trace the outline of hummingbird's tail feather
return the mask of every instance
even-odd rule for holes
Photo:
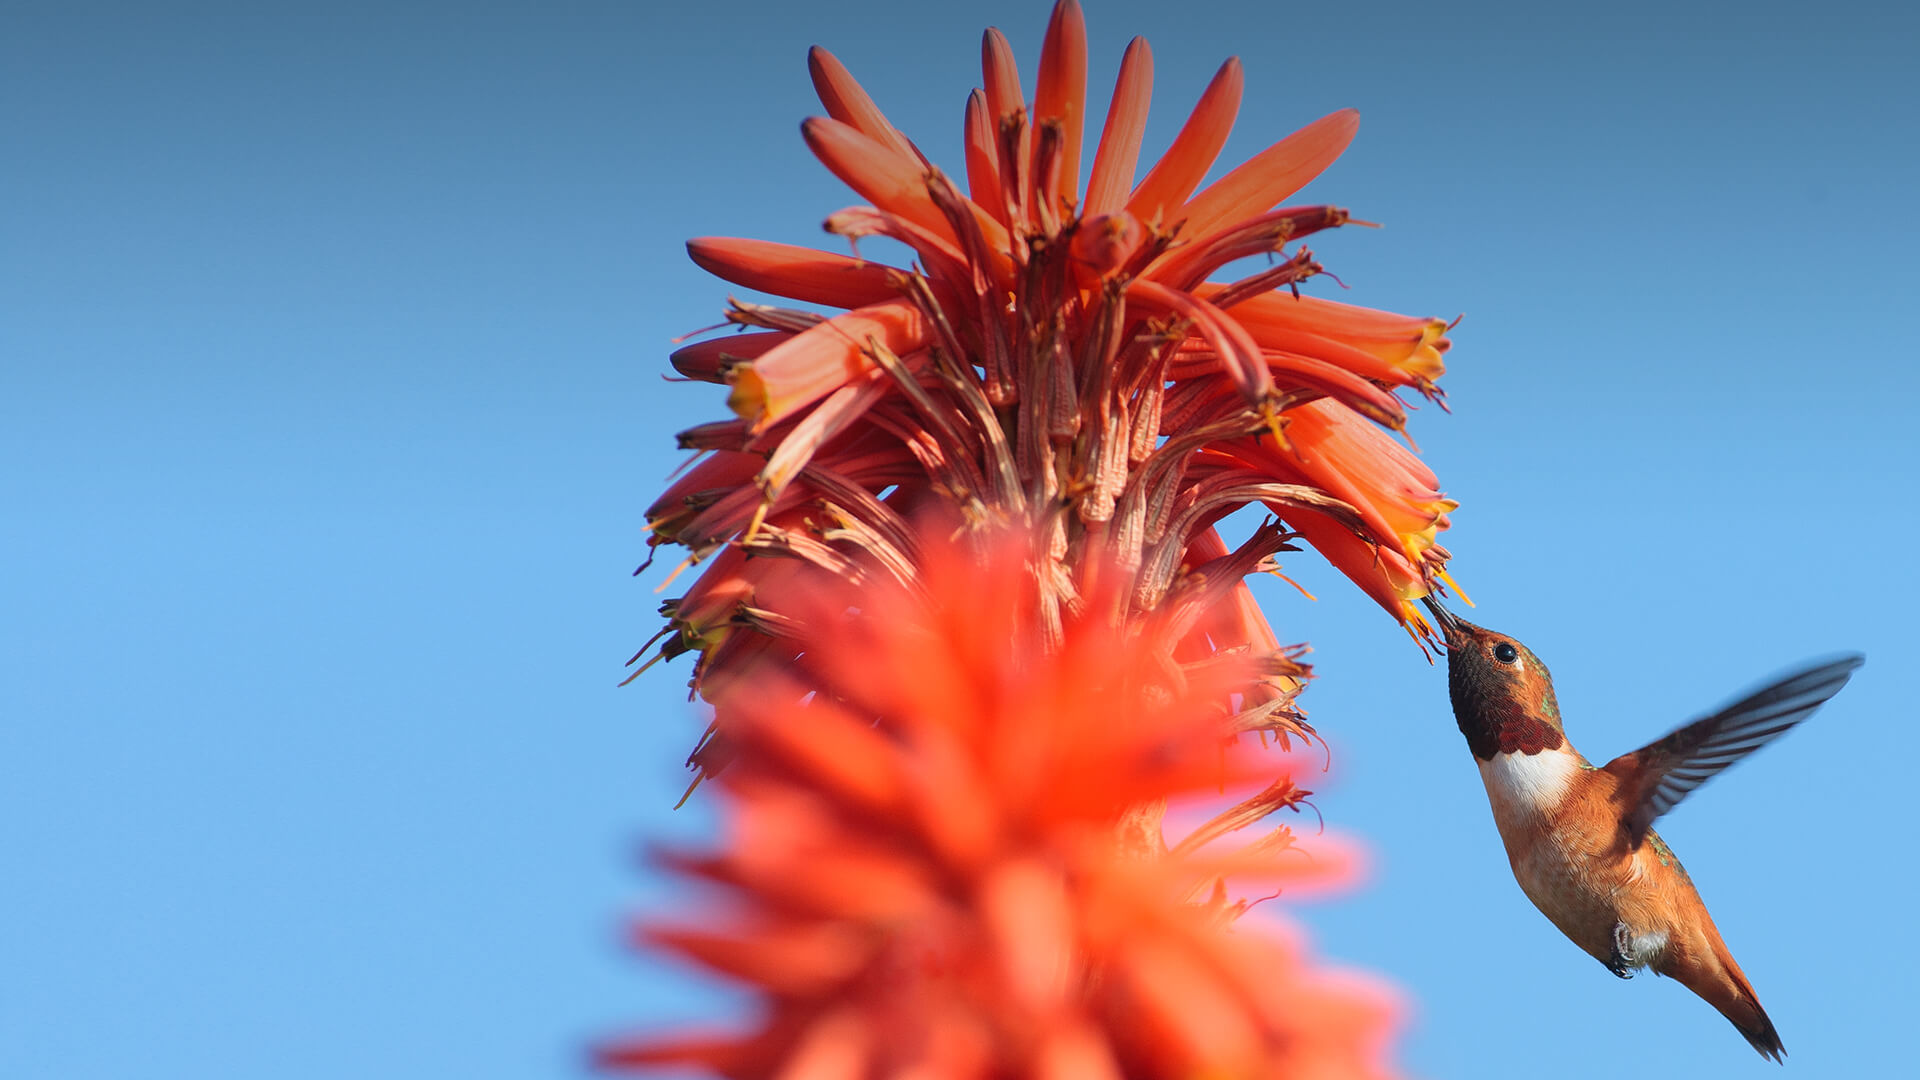
[[[1673,971],[1672,975],[1722,1013],[1762,1056],[1784,1065],[1786,1050],[1774,1025],[1761,1005],[1749,981],[1722,941],[1715,932],[1708,941],[1712,962],[1684,971]]]
[[[1770,1019],[1756,998],[1749,991],[1735,1008],[1720,1007],[1722,1011],[1759,1054],[1783,1065],[1786,1051],[1777,1031]]]

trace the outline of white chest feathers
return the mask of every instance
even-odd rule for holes
[[[1515,753],[1497,753],[1491,761],[1477,762],[1496,816],[1507,820],[1548,814],[1559,805],[1570,789],[1580,765],[1576,755],[1550,750],[1530,755]]]

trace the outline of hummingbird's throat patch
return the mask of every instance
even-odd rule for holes
[[[1529,756],[1561,748],[1565,741],[1562,732],[1553,724],[1544,719],[1519,710],[1508,711],[1504,715],[1489,710],[1474,721],[1461,721],[1460,726],[1475,757],[1484,760],[1491,760],[1495,755],[1516,753]]]

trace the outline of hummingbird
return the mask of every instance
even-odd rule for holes
[[[1706,781],[1804,720],[1844,686],[1865,658],[1857,653],[1809,665],[1602,767],[1591,764],[1567,739],[1548,668],[1519,640],[1461,620],[1432,598],[1425,601],[1445,639],[1452,709],[1477,765],[1516,880],[1532,903],[1573,943],[1625,980],[1644,967],[1676,980],[1722,1013],[1761,1055],[1781,1063],[1786,1049],[1747,978],[1720,936],[1689,874],[1651,824]]]

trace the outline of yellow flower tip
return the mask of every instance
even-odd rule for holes
[[[1454,594],[1469,607],[1477,607],[1451,576],[1444,567],[1438,567],[1436,572]]]
[[[1394,367],[1410,376],[1424,389],[1433,387],[1446,371],[1442,352],[1429,344],[1422,343],[1415,346],[1406,357],[1396,363]]]
[[[1418,338],[1408,341],[1405,346],[1406,352],[1396,358],[1388,357],[1393,369],[1407,375],[1424,395],[1438,392],[1437,382],[1446,372],[1444,356],[1452,344],[1446,336],[1453,326],[1439,319],[1427,319],[1421,329]]]
[[[748,421],[758,430],[767,411],[767,393],[764,380],[748,365],[740,365],[732,370],[729,375],[730,388],[726,404],[736,415]]]

